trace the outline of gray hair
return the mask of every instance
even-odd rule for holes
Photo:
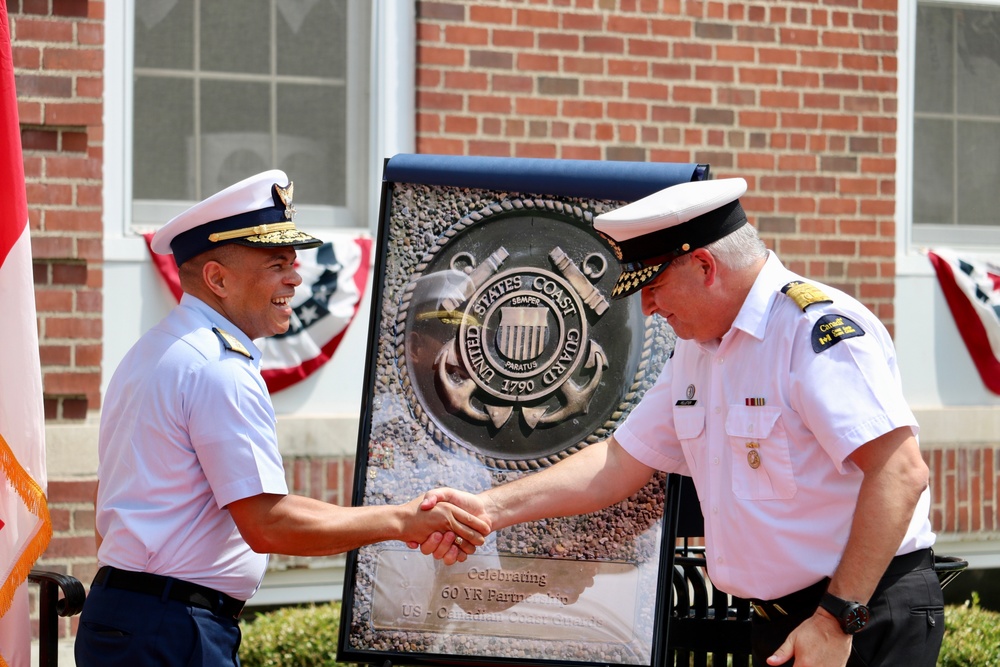
[[[767,254],[767,249],[754,227],[748,223],[726,236],[705,246],[720,263],[731,269],[738,270],[749,267]]]

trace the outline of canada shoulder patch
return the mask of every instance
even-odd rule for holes
[[[790,298],[804,311],[809,306],[815,303],[832,303],[833,300],[818,288],[802,281],[792,281],[782,287],[781,292]]]
[[[228,350],[241,354],[252,360],[254,358],[244,345],[236,338],[232,335],[218,328],[213,327],[213,331],[219,338],[222,342],[224,347]]]
[[[865,331],[855,322],[846,316],[835,314],[827,314],[819,318],[814,325],[811,334],[813,352],[819,353],[831,347],[844,339],[866,335]]]

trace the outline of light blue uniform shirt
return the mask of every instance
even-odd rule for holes
[[[253,595],[266,569],[267,555],[253,552],[241,536],[226,507],[231,502],[264,493],[288,494],[277,441],[275,416],[267,388],[259,372],[260,352],[250,339],[232,323],[197,298],[185,293],[179,305],[135,344],[114,373],[106,394],[99,435],[99,489],[96,520],[103,542],[97,557],[100,563],[128,570],[156,573],[208,586],[245,601]],[[229,349],[213,327],[234,337],[254,359]]]

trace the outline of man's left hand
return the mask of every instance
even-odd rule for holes
[[[791,632],[782,645],[767,660],[767,664],[773,666],[782,665],[794,657],[796,667],[844,667],[850,655],[852,642],[852,637],[843,632],[837,620],[825,611],[820,609]]]

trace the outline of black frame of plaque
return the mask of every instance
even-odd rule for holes
[[[584,231],[590,225],[589,237],[584,233],[578,241],[578,256],[586,253],[587,248],[603,241],[592,229],[593,216],[677,183],[709,179],[709,166],[705,164],[681,164],[586,161],[401,154],[385,161],[379,216],[379,226],[373,270],[373,290],[366,357],[365,386],[362,402],[352,502],[356,507],[366,504],[366,491],[382,470],[387,474],[394,474],[396,453],[402,460],[409,451],[405,447],[397,449],[394,439],[373,438],[373,419],[383,412],[393,413],[383,407],[379,384],[385,381],[380,376],[380,354],[385,362],[386,349],[392,349],[397,372],[409,392],[415,392],[416,401],[409,394],[394,419],[404,426],[402,430],[389,432],[405,439],[408,427],[411,431],[427,427],[429,435],[421,434],[425,443],[429,441],[435,452],[430,452],[429,458],[445,457],[445,467],[465,464],[466,459],[472,459],[491,475],[491,485],[497,484],[496,475],[504,482],[507,474],[515,476],[549,465],[613,431],[614,424],[608,420],[591,433],[570,433],[559,451],[519,452],[510,459],[502,455],[504,444],[474,448],[474,453],[465,449],[463,420],[452,420],[449,425],[441,427],[439,422],[451,418],[444,414],[439,420],[420,404],[420,382],[431,372],[444,366],[450,350],[447,345],[434,338],[434,327],[442,328],[435,322],[426,326],[408,311],[407,306],[425,296],[421,291],[419,272],[410,273],[406,287],[387,284],[389,263],[399,261],[401,249],[393,247],[390,258],[390,245],[419,232],[419,223],[411,221],[412,227],[395,241],[390,237],[394,211],[393,198],[399,189],[416,188],[416,194],[405,205],[408,214],[438,205],[450,195],[466,201],[453,212],[441,213],[444,217],[460,218],[459,224],[448,227],[447,234],[453,235],[456,228],[464,231],[484,217],[496,216],[493,222],[509,217],[523,223],[526,217],[533,223],[532,232],[544,233],[546,219],[572,220]],[[660,667],[667,662],[667,641],[670,610],[670,591],[674,557],[674,546],[677,522],[676,499],[666,497],[665,475],[650,482],[650,488],[658,484],[663,495],[661,513],[649,520],[649,527],[655,519],[656,542],[647,558],[650,568],[655,561],[655,591],[651,596],[652,609],[647,625],[651,629],[648,646],[641,646],[648,658],[638,662],[609,659],[604,655],[598,660],[562,656],[550,657],[501,655],[491,649],[505,640],[513,644],[523,639],[527,642],[538,641],[542,637],[513,635],[487,636],[485,650],[462,653],[449,646],[445,650],[407,651],[397,645],[385,649],[371,646],[351,646],[352,639],[359,641],[355,631],[355,617],[361,617],[357,625],[369,628],[378,611],[375,601],[379,593],[374,571],[378,567],[367,563],[385,555],[393,560],[425,559],[416,563],[444,569],[430,558],[397,543],[382,543],[348,553],[344,585],[337,660],[344,662],[384,665],[451,665],[464,664],[487,665],[645,665],[649,667]],[[395,341],[386,341],[383,326],[394,327],[398,323],[386,319],[390,314],[401,322],[408,317],[402,327],[427,327],[414,332],[430,338],[433,346],[440,349],[432,367],[402,356],[410,350],[411,342],[400,337]],[[498,405],[488,405],[491,414],[483,420],[493,419],[493,424],[486,423],[487,441],[511,423],[507,404],[514,403],[515,420],[520,407],[521,431],[525,431],[524,421],[531,422],[528,406],[518,406],[517,398],[503,394],[503,388],[483,386],[487,402],[495,400]],[[415,492],[396,496],[390,491],[379,497],[378,501],[395,504],[409,501],[420,492],[441,485],[463,488],[463,474],[458,467],[453,471],[449,470],[447,478],[421,479],[422,486]],[[497,288],[502,288],[502,267],[507,245],[503,237],[489,240],[474,265],[485,267],[491,262]],[[668,350],[658,350],[657,343],[662,348],[662,339],[651,333],[651,318],[640,325],[646,336],[640,352],[629,348],[630,357],[650,358],[650,337],[657,339],[652,345],[654,359],[661,367]],[[558,286],[579,285],[581,273],[570,267],[561,272],[539,270],[527,277],[543,282],[547,280]],[[588,266],[586,257],[579,265],[593,277],[599,269],[605,270],[612,284],[618,272],[617,263],[594,260],[596,266]],[[462,297],[437,299],[437,313],[439,320],[455,325],[445,315],[458,313],[456,305]],[[422,248],[415,240],[416,254],[427,250],[419,267],[427,264],[447,241],[426,239]],[[418,629],[400,627],[382,631],[407,636],[436,635],[442,639],[453,636],[447,633],[423,633]],[[531,563],[540,566],[545,562],[558,562],[561,569],[563,560],[557,558],[526,555],[512,556],[503,557],[515,560],[531,559]],[[643,385],[637,392],[638,382],[633,383],[629,394],[639,397],[658,375],[658,367],[647,373]],[[631,310],[618,315],[626,320],[615,322],[614,326],[630,326],[635,318],[633,312],[638,301],[638,295],[632,297]],[[561,247],[557,247],[548,254],[552,263],[559,267],[571,264],[561,252]],[[601,295],[590,294],[586,305],[582,299],[575,301],[581,311],[594,308]],[[464,421],[479,419],[482,411],[466,404],[464,408],[471,417]],[[449,266],[454,267],[462,256],[475,253],[459,252],[451,256]],[[387,309],[384,300],[387,295],[403,305]],[[535,305],[547,303],[552,309],[558,310],[558,300],[543,300],[536,300]],[[566,569],[586,561],[574,559],[567,553]],[[616,566],[615,559],[597,559],[591,563]],[[589,400],[600,399],[601,383],[589,383],[597,387]],[[545,408],[535,410],[544,414],[532,418],[544,420],[549,413]],[[427,273],[433,277],[453,273],[448,270]],[[600,644],[600,640],[578,640],[583,645]],[[638,347],[636,332],[630,328],[633,347]],[[448,381],[442,376],[434,380],[436,388]],[[619,408],[614,414],[618,424],[624,416]],[[573,238],[554,244],[572,246]],[[571,402],[567,394],[558,405]],[[369,583],[358,579],[367,576],[373,580]],[[465,324],[459,324],[460,331],[467,331]],[[463,272],[468,275],[473,267],[466,267]],[[464,636],[477,637],[474,633],[464,632]],[[581,322],[576,328],[587,327],[586,322]],[[454,285],[447,285],[445,289],[454,291]],[[588,362],[582,358],[577,368]],[[500,398],[492,400],[489,391]],[[371,633],[374,637],[380,631],[372,629]],[[590,360],[595,359],[592,346]],[[407,438],[405,445],[414,446]],[[397,639],[408,644],[410,639]],[[608,246],[605,256],[613,250]],[[416,201],[423,195],[426,201]],[[579,387],[569,382],[574,390]],[[486,258],[487,251],[494,252]],[[610,308],[606,305],[595,308]]]

